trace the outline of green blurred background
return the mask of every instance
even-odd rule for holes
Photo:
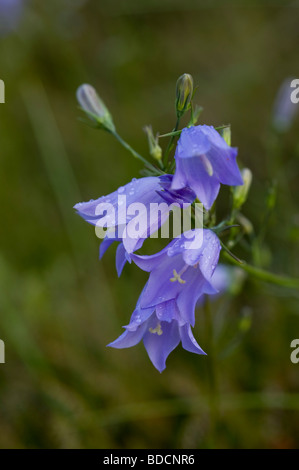
[[[254,224],[254,252],[237,248],[235,253],[260,266],[277,273],[298,277],[299,212],[297,207],[299,142],[298,138],[299,120],[295,119],[287,133],[278,133],[272,126],[273,105],[278,89],[286,77],[299,77],[298,46],[298,2],[278,1],[170,1],[142,0],[113,1],[53,0],[47,3],[27,0],[18,25],[0,38],[0,77],[6,83],[6,103],[0,105],[0,192],[2,203],[0,241],[0,338],[5,341],[6,363],[0,365],[0,448],[246,448],[250,447],[293,448],[299,446],[299,366],[290,361],[290,342],[299,336],[298,292],[246,278],[239,293],[236,287],[212,303],[213,345],[209,336],[210,326],[202,310],[198,309],[194,334],[202,348],[213,353],[217,392],[212,403],[209,382],[208,358],[190,354],[178,347],[169,357],[166,370],[160,375],[152,366],[142,345],[126,350],[113,350],[105,346],[120,334],[122,325],[127,324],[147,275],[135,266],[127,266],[119,280],[114,269],[114,248],[109,250],[102,261],[98,260],[98,242],[93,229],[73,212],[73,205],[111,192],[139,174],[140,164],[106,133],[94,130],[79,121],[75,93],[77,87],[84,82],[93,84],[108,105],[120,134],[146,157],[148,150],[143,126],[151,123],[155,131],[169,132],[175,123],[174,96],[176,78],[184,72],[191,73],[199,87],[195,100],[205,108],[200,122],[215,125],[232,123],[232,145],[239,147],[239,162],[251,168],[254,175],[252,188],[243,212]],[[271,214],[266,205],[275,180],[278,200]],[[222,210],[224,214],[227,207],[227,193],[222,189]]]

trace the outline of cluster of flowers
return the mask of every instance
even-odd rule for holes
[[[108,346],[116,348],[127,348],[135,345],[142,340],[152,363],[161,372],[165,367],[166,360],[171,351],[181,342],[184,349],[197,354],[205,354],[196,341],[191,330],[195,323],[195,306],[203,296],[217,293],[213,279],[213,275],[218,262],[221,246],[217,236],[211,229],[199,228],[193,229],[172,240],[161,252],[148,256],[134,254],[161,223],[161,218],[152,225],[147,223],[142,237],[131,240],[120,235],[113,237],[106,235],[100,246],[100,258],[113,242],[118,242],[116,257],[117,272],[120,276],[126,261],[133,261],[139,268],[150,273],[148,281],[142,291],[128,325],[124,327],[126,332]],[[113,193],[93,201],[76,204],[75,208],[80,216],[93,225],[101,224],[102,215],[97,209],[98,205],[107,202],[119,210],[119,193],[126,196],[128,204],[143,203],[147,208],[152,202],[184,205],[193,203],[197,198],[203,205],[206,210],[210,210],[217,197],[221,184],[233,186],[243,185],[242,177],[236,162],[237,149],[230,147],[213,126],[200,125],[183,128],[178,141],[175,154],[176,169],[174,175],[166,174],[159,176],[151,176],[133,180]],[[124,225],[129,222],[131,216],[127,216]]]

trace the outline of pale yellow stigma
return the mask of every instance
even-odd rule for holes
[[[158,334],[156,335],[161,336],[163,333],[163,329],[162,331],[160,322],[158,322],[156,327],[153,329],[154,328],[149,328],[149,332],[154,334]]]
[[[171,282],[176,282],[177,280],[180,284],[184,284],[187,282],[181,278],[181,274],[183,273],[177,273],[177,272],[174,268],[173,270],[173,277],[171,278],[170,279]]]

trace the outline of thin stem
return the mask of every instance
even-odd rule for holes
[[[112,134],[120,143],[123,147],[127,149],[133,156],[141,161],[145,164],[147,168],[156,173],[160,174],[160,171],[150,163],[143,157],[137,152],[115,131]]]
[[[176,136],[180,135],[182,131],[183,130],[175,130],[177,131],[173,131],[169,133],[159,135],[159,138],[169,137]]]
[[[299,279],[295,278],[292,278],[275,274],[248,264],[244,261],[240,264],[236,259],[231,257],[227,252],[222,253],[225,257],[225,258],[235,265],[239,266],[242,269],[247,272],[251,275],[260,280],[274,284],[284,287],[295,289],[299,289]]]
[[[169,133],[159,135],[159,138],[169,137],[173,137],[178,136],[181,134],[182,130],[174,130]],[[221,125],[223,126],[219,126],[215,127],[215,130],[220,130],[224,128],[228,127],[228,125]]]
[[[230,251],[226,245],[219,239],[220,244],[221,246],[224,250],[225,254],[226,254],[233,259],[240,265],[243,265],[244,261],[239,259],[235,254]]]
[[[171,137],[164,155],[163,161],[164,165],[165,168],[167,166],[168,158],[169,154],[173,144],[174,138],[175,140],[175,134],[173,133],[176,133],[179,126],[180,118],[181,117],[178,117],[176,123],[175,128],[173,129]]]

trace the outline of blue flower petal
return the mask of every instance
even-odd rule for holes
[[[220,187],[220,183],[230,185],[242,185],[243,181],[238,167],[236,161],[237,149],[230,147],[215,129],[211,126],[202,125],[183,129],[177,147],[175,156],[176,162],[176,171],[172,181],[171,188],[177,190],[182,188],[187,185],[195,192],[197,197],[203,204],[205,208],[209,210],[212,206],[218,194]]]
[[[161,321],[163,321],[170,322],[174,320],[178,321],[180,317],[180,314],[178,308],[174,299],[173,299],[157,305],[156,308],[156,312],[157,318]]]
[[[141,308],[141,302],[143,294],[146,288],[148,283],[146,283],[139,297],[137,302],[136,307],[130,319],[130,323],[124,327],[129,330],[135,330],[143,323],[147,321],[150,316],[151,316],[155,309],[155,307],[145,308]]]
[[[181,340],[182,342],[182,347],[186,350],[193,353],[206,355],[204,354],[206,354],[201,348],[196,341],[192,333],[191,326],[187,324],[179,328]]]
[[[160,326],[162,334],[153,333],[149,331],[149,327],[153,330],[157,328],[157,319],[153,314],[153,316],[148,324],[148,329],[144,335],[143,339],[144,345],[146,349],[150,359],[155,367],[161,372],[165,369],[166,365],[165,363],[167,358],[171,351],[172,351],[176,348],[180,341],[180,336],[178,326],[176,322],[174,321],[170,323],[165,322],[161,322]]]
[[[220,186],[219,180],[214,175],[209,177],[201,161],[198,157],[193,157],[188,159],[181,159],[177,158],[176,162],[176,173],[174,177],[172,187],[175,189],[179,187],[178,185],[182,183],[191,187],[195,192],[197,197],[207,210],[211,208],[219,192]]]
[[[174,243],[172,242],[159,252],[152,255],[138,255],[132,254],[131,257],[135,264],[139,267],[144,271],[149,272],[156,268],[160,266],[163,259],[166,256],[170,246]]]
[[[193,126],[189,128],[184,128],[181,133],[180,138],[178,142],[176,153],[179,158],[186,159],[199,156],[197,155],[206,154],[210,150],[211,146],[210,140],[208,136],[202,131],[204,126]]]
[[[107,250],[110,246],[115,240],[114,239],[104,238],[100,245],[99,254],[99,258],[101,259]]]
[[[147,323],[142,323],[137,329],[133,331],[127,330],[122,334],[114,341],[108,344],[107,346],[119,349],[124,348],[128,348],[134,346],[139,343],[141,339],[142,339],[147,328]]]
[[[126,251],[123,245],[123,243],[120,243],[117,248],[116,253],[116,267],[119,278],[125,265],[127,261]]]
[[[196,229],[185,233],[190,235],[194,233],[193,239],[188,237],[188,241],[184,241],[184,248],[182,251],[182,256],[186,264],[193,266],[198,263],[202,273],[206,279],[210,281],[219,259],[219,256],[221,248],[220,242],[217,236],[213,231],[206,229]]]
[[[184,263],[182,258],[180,255],[172,258],[165,257],[161,266],[153,270],[150,275],[147,285],[141,300],[141,306],[145,308],[156,305],[163,302],[176,298],[179,293],[184,289],[185,285],[173,280],[175,270],[178,274],[184,267]]]
[[[201,126],[201,130],[210,141],[211,145],[211,148],[208,154],[208,157],[212,165],[214,174],[222,184],[233,185],[243,185],[243,180],[240,171],[236,162],[236,158],[238,152],[237,148],[230,147],[215,129],[213,126],[205,126]]]
[[[180,312],[180,316],[181,320],[180,324],[188,323],[194,326],[195,322],[195,310],[196,304],[201,295],[203,295],[210,286],[207,286],[207,282],[203,277],[199,269],[197,269],[190,267],[188,271],[186,271],[184,279],[186,280],[186,283],[181,290],[177,297],[176,302]]]

